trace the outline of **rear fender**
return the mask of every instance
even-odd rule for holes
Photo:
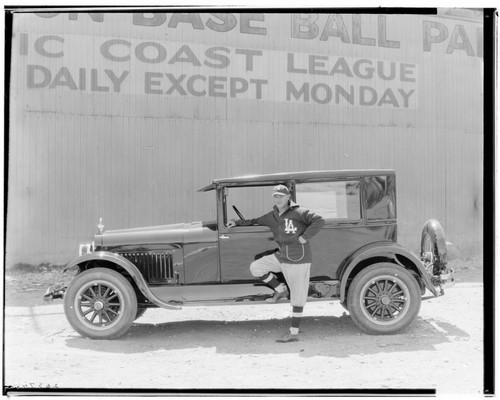
[[[172,305],[164,302],[156,297],[150,290],[148,285],[138,268],[135,265],[125,258],[117,254],[104,251],[97,251],[99,252],[88,253],[75,259],[68,264],[64,270],[64,272],[77,267],[81,270],[83,265],[93,262],[107,261],[123,268],[128,272],[144,296],[154,304],[161,308],[176,310],[182,309],[181,307]]]
[[[432,282],[424,266],[418,257],[401,246],[390,241],[386,242],[380,242],[371,244],[360,249],[354,253],[344,261],[340,268],[341,274],[340,278],[341,282],[340,287],[340,299],[341,303],[345,301],[346,297],[347,283],[353,271],[360,262],[373,258],[381,257],[391,259],[397,264],[409,270],[413,265],[426,286],[436,297],[438,293]]]

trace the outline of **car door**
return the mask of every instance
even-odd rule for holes
[[[242,187],[225,189],[221,198],[219,213],[219,254],[221,282],[236,282],[253,281],[257,279],[250,274],[249,265],[262,253],[277,248],[277,244],[274,242],[271,230],[265,226],[239,226],[228,229],[226,225],[229,220],[240,220],[238,213],[246,219],[256,218],[270,211],[273,205],[270,186]]]
[[[262,253],[274,250],[277,246],[273,239],[273,235],[269,228],[262,226],[242,226],[229,229],[225,228],[219,229],[219,246],[220,256],[221,278],[221,282],[230,282],[254,280],[257,279],[251,275],[249,268],[250,264]]]

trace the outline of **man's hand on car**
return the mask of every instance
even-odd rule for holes
[[[236,225],[235,221],[231,220],[227,223],[226,227],[229,228],[235,227]]]

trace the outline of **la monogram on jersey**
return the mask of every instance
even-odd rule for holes
[[[289,219],[285,219],[285,233],[290,234],[295,234],[297,231],[297,226],[296,228],[293,224],[293,220]]]

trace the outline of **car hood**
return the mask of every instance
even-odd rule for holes
[[[95,235],[94,241],[96,246],[103,247],[110,247],[128,245],[167,244],[184,244],[189,243],[212,242],[217,241],[216,222],[199,222],[171,224],[165,225],[106,231],[101,234]]]

